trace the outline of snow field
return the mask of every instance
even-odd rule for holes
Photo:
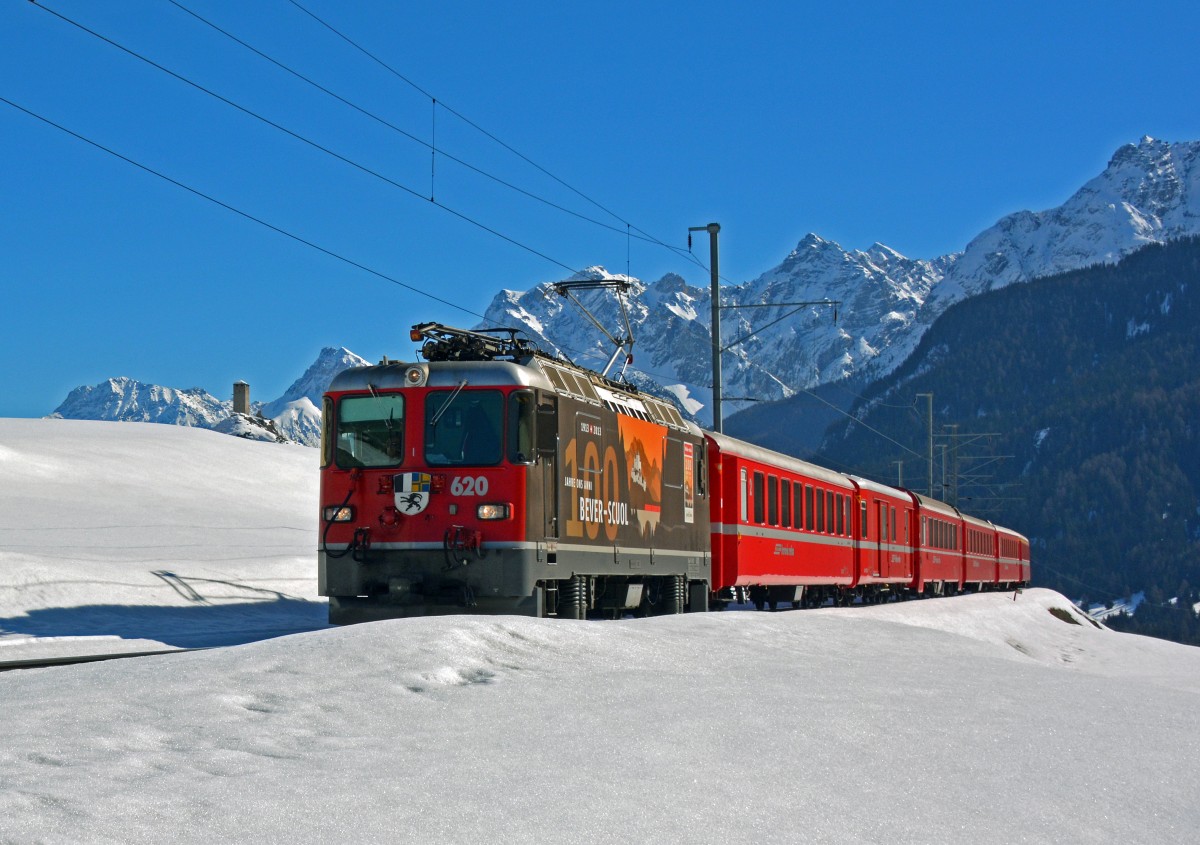
[[[1038,842],[1192,842],[1200,821],[1194,782],[1200,650],[1096,628],[1052,591],[1029,591],[861,608],[775,613],[733,612],[604,623],[479,616],[414,619],[316,631],[210,651],[0,674],[0,843],[153,842],[768,842],[993,843]],[[166,426],[1,420],[0,439],[0,645],[0,657],[125,644],[200,638],[324,608],[315,596],[315,454],[302,450]]]

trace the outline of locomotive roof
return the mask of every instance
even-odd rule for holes
[[[412,386],[405,374],[414,367],[423,371],[425,386],[455,388],[465,380],[468,387],[518,386],[539,388],[598,406],[604,405],[614,412],[642,418],[699,436],[701,432],[698,426],[684,419],[669,401],[641,392],[568,362],[537,355],[517,361],[479,360],[419,362],[385,361],[376,365],[348,369],[336,376],[327,389],[332,392],[377,389],[398,389]]]
[[[471,387],[488,386],[532,386],[550,388],[549,383],[539,371],[515,363],[498,361],[484,362],[479,361],[428,363],[386,361],[382,364],[347,369],[336,376],[328,386],[329,391],[381,389],[396,389],[409,386],[405,379],[405,373],[412,367],[420,368],[427,376],[426,385],[438,387],[455,387],[465,378]]]

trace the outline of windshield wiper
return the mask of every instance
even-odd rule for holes
[[[394,407],[388,409],[388,416],[383,421],[390,435],[394,431]],[[371,395],[379,406],[381,412],[383,408],[381,399],[374,385],[368,382],[367,388]]]
[[[430,422],[430,426],[435,428],[442,417],[456,398],[463,388],[467,386],[468,382],[464,378],[457,386],[435,414],[433,418]]]

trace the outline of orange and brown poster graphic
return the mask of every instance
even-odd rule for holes
[[[684,473],[684,523],[689,524],[694,523],[694,473],[693,444],[684,442],[683,447]]]
[[[643,538],[653,537],[661,518],[663,473],[667,430],[665,426],[621,414],[617,420],[624,454],[629,494],[629,505]]]

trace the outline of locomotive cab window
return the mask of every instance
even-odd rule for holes
[[[426,398],[425,417],[425,459],[429,466],[495,465],[500,462],[503,452],[503,395],[497,390],[458,391],[457,390],[430,391]]]
[[[322,404],[321,447],[321,468],[329,466],[333,461],[333,455],[334,441],[333,437],[334,411],[333,401],[330,397],[324,396]]]
[[[404,459],[404,397],[400,394],[375,394],[367,396],[347,396],[338,401],[337,412],[335,463],[341,468],[398,466]]]
[[[517,391],[510,395],[508,407],[508,444],[509,460],[514,463],[532,463],[534,459],[534,436],[536,413],[534,393],[527,391]]]

